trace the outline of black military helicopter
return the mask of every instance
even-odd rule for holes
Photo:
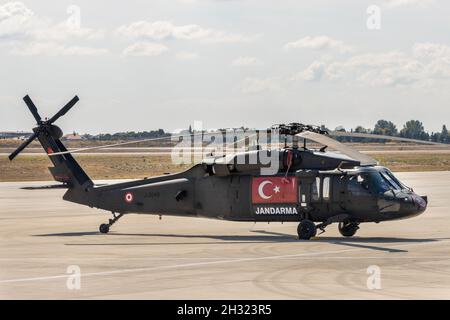
[[[236,221],[298,222],[298,235],[300,239],[309,239],[316,236],[317,228],[323,232],[329,224],[338,223],[340,233],[347,237],[353,236],[364,222],[378,222],[412,217],[424,212],[427,206],[427,197],[418,195],[396,178],[389,169],[377,165],[375,160],[331,138],[329,132],[318,127],[295,123],[273,126],[269,132],[292,138],[292,144],[285,143],[284,147],[269,150],[258,147],[242,152],[208,157],[184,172],[121,183],[98,186],[86,174],[71,154],[78,150],[68,151],[61,141],[62,130],[53,123],[71,109],[79,99],[75,97],[50,119],[43,121],[29,95],[23,98],[37,122],[33,135],[8,157],[11,161],[37,137],[54,166],[49,168],[56,181],[63,182],[68,188],[62,199],[112,212],[113,218],[98,228],[101,233],[108,233],[111,226],[124,215],[130,213],[212,218]],[[278,170],[270,175],[261,175],[261,169],[267,167],[261,160],[268,153],[277,160]],[[424,143],[420,141],[386,136],[353,133],[333,132],[334,135],[347,135],[380,139],[403,140]],[[305,140],[311,140],[324,146],[319,149],[308,149]],[[329,152],[326,148],[333,148],[339,152]],[[299,146],[298,139],[303,139],[304,144]],[[247,161],[251,158],[257,161]]]

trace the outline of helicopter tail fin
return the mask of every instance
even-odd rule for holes
[[[61,140],[46,136],[40,136],[38,139],[52,162],[53,166],[49,168],[50,172],[56,181],[67,184],[71,188],[77,188],[81,187],[84,189],[94,186],[93,182],[70,153],[61,155],[52,156],[52,153],[68,151]]]

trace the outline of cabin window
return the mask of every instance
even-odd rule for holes
[[[303,207],[307,207],[306,198],[305,190],[306,192],[307,190],[308,189],[303,189],[300,187],[301,183],[299,181],[298,193],[299,191],[299,201],[301,206]],[[309,190],[308,191],[309,193]]]
[[[307,206],[306,201],[306,196],[305,194],[301,194],[301,205],[302,207],[306,207]]]
[[[330,184],[330,177],[325,177],[323,178],[322,187],[323,187],[322,196],[324,201],[328,201],[330,198],[330,189],[331,185]]]
[[[320,177],[316,177],[316,178],[312,184],[312,188],[311,192],[312,200],[314,201],[318,201],[320,198],[320,193],[321,181]]]

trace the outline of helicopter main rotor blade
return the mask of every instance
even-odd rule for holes
[[[37,134],[35,133],[33,133],[30,137],[17,148],[14,152],[9,155],[9,160],[11,161],[21,152],[37,137]]]
[[[78,153],[86,151],[93,150],[109,148],[126,145],[134,144],[144,142],[156,141],[169,139],[172,137],[168,136],[170,137],[163,137],[147,139],[138,140],[119,143],[92,147],[80,148],[62,152],[60,152],[49,154],[49,156],[56,156],[60,155]]]
[[[37,108],[29,96],[30,95],[26,95],[23,99],[30,111],[33,115],[35,119],[38,124],[41,122],[41,117],[38,112]]]
[[[145,142],[148,142],[157,141],[175,139],[177,138],[191,136],[189,137],[202,136],[216,134],[218,133],[199,133],[197,134],[193,134],[169,136],[154,138],[130,141],[118,143],[99,146],[92,147],[80,148],[62,152],[60,152],[49,154],[49,156],[55,156],[67,154],[78,153],[86,151],[93,150],[101,149],[134,144]]]
[[[429,141],[415,139],[399,137],[384,135],[365,133],[349,132],[333,131],[329,133],[331,136],[342,137],[349,137],[364,138],[373,139],[388,140],[397,141],[410,142],[430,145],[434,145],[449,146],[448,144],[441,143]]]
[[[76,96],[73,98],[51,118],[47,121],[50,124],[54,123],[54,122],[62,116],[66,114],[79,100],[78,96]]]
[[[245,152],[249,150],[249,145],[247,145],[247,141],[249,144],[251,139],[256,138],[256,134],[252,134],[241,139],[221,145],[216,146],[214,152],[220,152],[219,156],[230,154],[233,154],[237,152],[239,148],[245,147]],[[213,146],[209,145],[211,146],[207,146],[202,150],[207,150]],[[231,150],[229,149],[232,148]]]
[[[118,143],[99,146],[74,149],[62,152],[57,152],[48,155],[51,156],[55,156],[67,154],[80,153],[86,151],[94,150],[111,148],[119,146],[123,146],[145,142],[149,142],[182,138],[191,137],[217,135],[222,133],[220,132],[211,132],[205,133],[192,134],[177,135],[139,140],[130,141]],[[181,146],[177,149],[198,149],[199,147],[186,146],[186,147]],[[236,143],[238,146],[240,142],[245,141],[245,138],[239,140],[235,142],[230,143],[229,145]],[[174,149],[176,148],[170,147],[154,147],[157,149]],[[255,134],[249,136],[250,139],[255,136]],[[204,149],[208,149],[208,147],[202,147],[204,151]],[[214,147],[214,145],[210,145],[209,148]]]
[[[379,163],[372,158],[364,154],[363,154],[358,151],[331,138],[326,135],[308,131],[305,131],[297,134],[297,136],[314,141],[323,145],[331,148],[340,152],[357,161],[359,161],[361,166],[371,166],[376,165]]]

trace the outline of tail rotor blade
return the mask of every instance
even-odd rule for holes
[[[46,122],[50,124],[51,124],[57,120],[59,118],[67,113],[79,100],[78,96],[76,96],[71,100],[57,113],[50,119]]]
[[[37,137],[37,134],[35,133],[34,132],[32,136],[31,136],[23,143],[10,155],[9,156],[9,160],[11,161],[21,152]]]
[[[39,114],[37,109],[35,105],[31,99],[27,94],[23,99],[26,104],[28,107],[30,111],[33,115],[37,122],[38,123],[42,122],[41,121],[41,117]]]

